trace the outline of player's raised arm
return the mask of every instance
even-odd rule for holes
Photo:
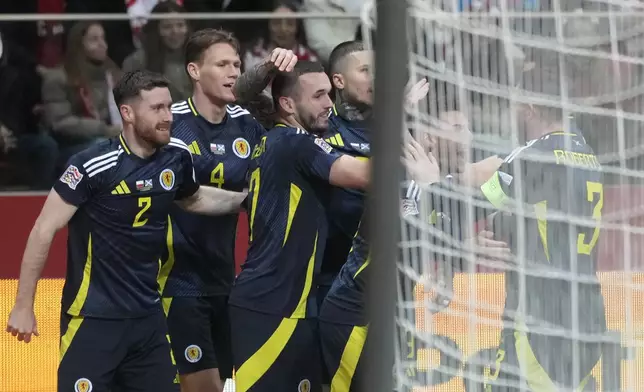
[[[6,330],[21,341],[30,342],[32,334],[39,336],[34,312],[34,303],[37,285],[46,262],[49,250],[55,234],[67,224],[77,210],[76,206],[63,200],[56,190],[52,189],[30,233],[24,253],[21,267],[16,301],[13,309],[10,314]]]
[[[246,197],[247,192],[235,192],[212,187],[200,186],[196,192],[192,196],[176,201],[183,209],[198,214],[215,216],[238,212],[241,208],[242,203]]]
[[[237,104],[244,105],[255,99],[258,95],[262,94],[263,90],[268,86],[275,75],[279,72],[291,72],[297,62],[297,57],[291,50],[280,48],[275,48],[262,62],[242,73],[239,78],[234,87],[234,92]]]

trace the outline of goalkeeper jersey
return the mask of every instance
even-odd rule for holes
[[[512,249],[517,265],[511,267],[506,274],[506,315],[527,325],[547,325],[571,330],[574,312],[579,320],[579,333],[597,333],[605,330],[605,312],[599,282],[596,276],[597,250],[603,201],[603,179],[601,167],[593,151],[580,133],[553,132],[530,142],[508,155],[500,168],[481,188],[484,195],[499,211],[494,220],[495,239],[506,241]],[[525,296],[521,295],[521,282],[525,282]],[[574,305],[572,296],[575,288],[578,289]]]

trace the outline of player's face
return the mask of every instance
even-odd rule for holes
[[[172,122],[172,115],[170,107],[172,103],[171,95],[168,88],[155,88],[148,91],[141,91],[139,100],[133,106],[135,131],[138,137],[155,147],[160,147],[170,143],[170,130]]]
[[[214,100],[225,103],[233,103],[236,99],[233,92],[233,88],[240,74],[241,61],[237,52],[232,46],[226,43],[220,43],[213,45],[204,52],[203,58],[201,64],[197,65],[198,82],[205,95]]]
[[[468,160],[472,134],[469,128],[469,122],[467,118],[463,113],[456,111],[443,113],[439,118],[439,125],[430,130],[430,135],[425,142],[437,156],[440,168],[449,173],[462,173]]]
[[[295,102],[295,106],[296,110],[295,115],[296,119],[307,131],[318,134],[325,131],[328,126],[328,117],[332,104],[329,94],[331,87],[328,77],[325,73],[308,73],[299,77],[297,94]]]
[[[361,51],[349,54],[344,61],[345,63],[341,74],[342,84],[340,87],[345,100],[355,105],[371,107],[373,104],[373,86],[372,69],[373,55],[372,51]],[[338,86],[336,81],[336,88]]]
[[[84,53],[90,61],[102,62],[107,59],[107,43],[106,43],[104,31],[101,25],[97,24],[94,24],[89,27],[84,36],[82,41]]]
[[[269,32],[271,41],[277,46],[283,48],[292,48],[296,45],[297,24],[297,20],[290,18],[292,19],[271,19],[269,22]],[[279,14],[292,14],[293,12],[288,7],[280,6],[274,10],[274,13]]]
[[[159,21],[159,35],[164,45],[171,50],[177,50],[183,47],[186,40],[188,32],[188,26],[186,20],[182,19],[174,19],[172,20],[163,20]]]

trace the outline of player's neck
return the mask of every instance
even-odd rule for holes
[[[357,105],[351,103],[342,96],[344,95],[340,93],[336,95],[336,100],[335,104],[338,115],[346,120],[351,121],[363,121],[367,119],[371,116],[371,107],[364,105]]]
[[[153,155],[157,150],[157,148],[146,142],[137,137],[136,137],[134,129],[131,126],[125,125],[122,135],[128,148],[132,154],[142,159],[146,159]]]
[[[278,124],[282,124],[293,128],[297,128],[305,130],[307,129],[302,125],[292,116],[278,116],[276,123]]]
[[[218,124],[222,122],[226,114],[226,102],[216,102],[209,98],[201,92],[195,91],[191,99],[193,104],[199,115],[211,123]]]

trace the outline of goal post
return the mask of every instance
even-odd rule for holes
[[[407,10],[394,10],[388,1],[369,0],[362,11],[363,40],[376,51],[374,155],[374,213],[373,274],[368,298],[377,353],[369,360],[372,390],[379,391],[389,380],[386,370],[393,357],[396,389],[403,391],[534,391],[555,389],[559,391],[644,391],[644,59],[644,5],[637,1],[489,0],[406,0]],[[399,131],[402,121],[417,137],[452,138],[444,126],[452,125],[448,112],[459,112],[467,118],[472,137],[467,156],[469,164],[494,156],[506,158],[517,200],[526,200],[533,193],[548,193],[550,204],[504,206],[504,220],[481,216],[482,201],[471,192],[456,186],[443,191],[446,198],[465,208],[446,207],[445,215],[431,218],[435,225],[425,225],[432,208],[421,200],[419,219],[403,219],[394,203],[402,179],[391,172],[398,167]],[[525,130],[534,128],[533,115],[543,127],[560,126],[551,133],[578,134],[584,137],[565,137],[547,158],[521,148],[530,138]],[[494,232],[494,241],[511,238],[513,254],[504,264],[479,252],[474,239],[481,228]],[[401,94],[408,77],[414,82],[425,76],[431,84],[429,99],[400,111]],[[570,168],[562,171],[569,184],[544,181],[565,161],[573,167],[601,173],[601,180],[583,179]],[[499,378],[497,363],[504,360],[499,350],[502,336],[511,340],[516,362],[507,366],[509,377]],[[526,370],[526,358],[532,354],[550,383],[534,385],[534,372]],[[559,258],[546,267],[535,268],[536,251],[546,249]],[[440,163],[451,164],[444,156],[455,152],[439,143]],[[523,173],[531,167],[544,167],[538,180]],[[558,289],[561,301],[554,305],[551,298]],[[540,317],[533,316],[527,309],[541,309]],[[529,341],[531,352],[518,348]],[[564,358],[564,345],[571,355]],[[410,226],[416,235],[406,235]]]

